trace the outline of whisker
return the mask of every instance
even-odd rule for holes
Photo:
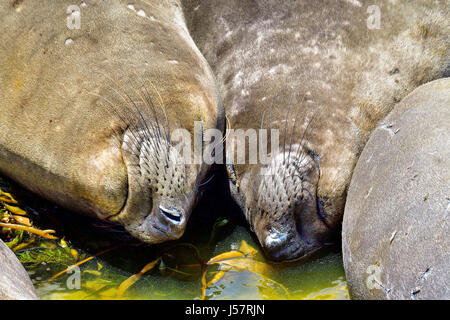
[[[212,181],[213,181],[213,179],[215,176],[213,173],[209,179],[204,182],[201,182],[203,183],[197,185],[197,188],[200,188],[206,185]]]

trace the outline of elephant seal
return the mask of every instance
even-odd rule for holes
[[[13,252],[5,245],[0,238],[0,300],[37,300],[39,298],[34,289],[32,282],[27,273]]]
[[[372,134],[363,151],[355,168],[349,189],[345,209],[342,231],[343,258],[347,281],[352,298],[359,299],[450,299],[450,226],[449,222],[450,206],[450,113],[450,78],[444,78],[422,85],[402,100]]]
[[[449,73],[450,58],[448,30],[450,17],[447,1],[286,1],[282,3],[262,0],[248,1],[225,1],[215,0],[195,1],[185,0],[183,3],[188,27],[194,40],[215,72],[231,129],[279,129],[279,152],[270,156],[270,164],[236,164],[231,172],[231,191],[256,234],[268,258],[276,261],[295,260],[321,247],[333,239],[332,234],[340,228],[347,190],[355,164],[371,132],[397,102],[418,86]],[[235,141],[230,137],[227,141],[227,155],[231,160],[235,156],[228,151]],[[251,155],[247,149],[247,159]]]
[[[211,166],[204,163],[181,165],[175,161],[179,154],[170,138],[171,131],[180,126],[193,134],[194,121],[201,121],[204,129],[223,128],[224,116],[214,78],[208,64],[195,45],[186,28],[179,1],[134,1],[132,5],[125,1],[79,1],[77,7],[72,6],[78,1],[14,1],[0,3],[0,24],[5,31],[0,36],[0,172],[18,182],[30,190],[66,208],[122,225],[135,237],[147,243],[157,243],[178,238],[183,234],[187,221],[199,195],[198,188]]]

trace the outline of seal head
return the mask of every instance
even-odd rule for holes
[[[150,132],[140,131],[134,134],[129,129],[124,135],[122,148],[124,155],[124,160],[128,170],[128,197],[123,208],[120,213],[110,218],[110,220],[121,224],[135,237],[145,242],[156,243],[177,239],[182,236],[191,212],[197,200],[198,194],[198,186],[205,175],[205,169],[202,170],[200,165],[189,164],[185,165],[182,156],[166,137],[158,134],[151,136]]]
[[[316,197],[316,188],[319,178],[319,168],[312,154],[300,146],[296,145],[289,150],[281,152],[273,157],[268,165],[253,168],[250,173],[249,183],[244,183],[243,190],[247,196],[246,201],[246,217],[256,234],[267,257],[274,261],[291,261],[296,260],[321,247],[329,230],[321,217],[321,210]]]

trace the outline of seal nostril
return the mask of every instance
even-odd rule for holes
[[[174,223],[180,223],[182,219],[182,214],[179,210],[175,209],[169,209],[162,206],[159,206],[159,209],[162,215],[166,217],[169,220]]]
[[[271,232],[269,234],[265,239],[264,243],[267,248],[272,249],[279,249],[283,248],[286,244],[288,238],[287,234],[279,232],[279,231],[272,228]]]

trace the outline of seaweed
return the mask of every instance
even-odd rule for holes
[[[73,264],[77,261],[74,256],[64,248],[60,247],[50,248],[46,247],[42,248],[38,247],[27,250],[16,252],[17,257],[21,263],[26,265],[31,268],[33,268],[41,264],[52,264],[62,266],[68,266]]]
[[[53,235],[54,230],[41,230],[33,226],[32,221],[27,216],[27,212],[17,206],[18,203],[11,194],[0,189],[0,236],[6,240],[9,239],[14,239],[6,243],[12,249],[16,246],[21,245],[21,248],[23,248],[21,241],[37,236],[48,239],[56,240],[58,238]],[[27,234],[27,237],[24,237],[24,230]]]

